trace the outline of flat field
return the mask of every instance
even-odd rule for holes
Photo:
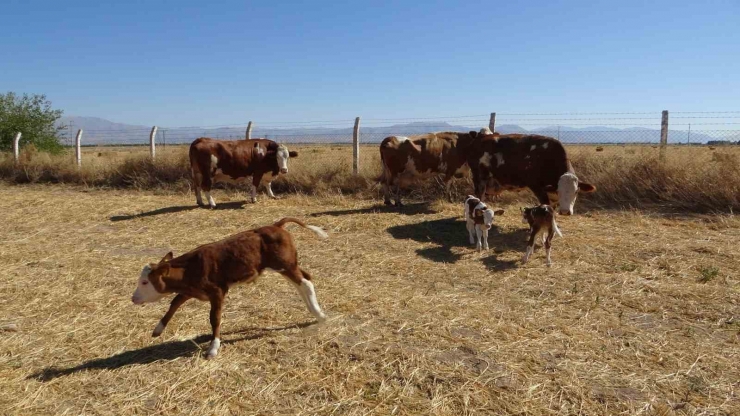
[[[515,205],[507,205],[490,236],[491,250],[480,254],[469,246],[459,204],[414,202],[400,211],[379,206],[380,201],[334,195],[318,196],[289,195],[242,206],[244,193],[216,190],[217,210],[196,209],[192,195],[171,191],[100,190],[62,185],[0,185],[0,408],[3,414],[482,414],[740,414],[740,221],[733,215],[672,215],[633,210],[589,210],[577,204],[575,217],[558,217],[565,238],[554,239],[553,267],[547,268],[540,248],[527,265],[520,265],[527,235]],[[175,256],[202,244],[285,217],[294,216],[327,229],[331,238],[322,241],[308,231],[291,225],[302,265],[313,274],[319,301],[331,319],[316,325],[292,286],[277,274],[268,272],[253,284],[234,287],[228,295],[223,316],[224,345],[215,361],[201,358],[209,341],[208,304],[192,300],[183,306],[160,338],[149,337],[168,305],[166,301],[137,308],[130,301],[141,267],[173,249]]]

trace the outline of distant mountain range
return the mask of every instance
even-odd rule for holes
[[[557,138],[565,143],[660,143],[660,130],[636,127],[622,129],[602,126],[592,126],[579,128],[564,126],[553,126],[537,128],[529,130],[517,125],[497,125],[496,131],[503,134],[514,133],[532,133],[541,134]],[[61,118],[57,124],[69,127],[65,134],[67,142],[71,144],[78,129],[83,129],[82,143],[103,145],[124,144],[148,144],[151,126],[133,125],[112,122],[101,118],[72,116]],[[256,123],[252,133],[252,138],[263,137],[286,143],[348,143],[352,141],[353,127],[339,128],[322,127],[308,128],[277,128],[261,127]],[[454,125],[443,122],[415,122],[379,127],[365,127],[361,125],[360,133],[361,143],[379,143],[384,138],[391,135],[412,135],[438,131],[462,131],[479,130],[482,126],[470,126]],[[199,137],[209,137],[227,139],[244,139],[247,126],[239,127],[195,128],[191,127],[171,128],[159,128],[156,141],[175,144],[188,143]],[[690,132],[669,130],[668,143],[705,143],[712,140],[738,140],[737,133],[732,136],[717,136],[696,132]]]

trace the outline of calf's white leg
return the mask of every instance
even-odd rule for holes
[[[487,250],[489,249],[488,238],[489,231],[488,229],[484,229],[482,230],[483,242],[483,247],[486,251]]]
[[[477,238],[476,247],[478,251],[481,251],[482,247],[482,231],[480,227],[476,225],[475,228]]]
[[[298,289],[301,292],[309,310],[320,322],[326,321],[326,316],[319,306],[316,295],[314,287],[311,281],[303,279]]]
[[[271,182],[268,182],[266,185],[267,193],[270,198],[276,198],[276,196],[274,194],[272,189],[271,188]]]
[[[475,244],[474,234],[475,224],[471,221],[469,219],[466,223],[466,227],[468,231],[469,235],[469,240],[470,244]]]
[[[215,208],[216,206],[216,204],[214,200],[209,191],[205,191],[205,195],[207,200],[208,200],[209,205],[211,208]]]

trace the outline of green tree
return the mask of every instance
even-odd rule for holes
[[[32,143],[38,150],[56,153],[63,149],[59,137],[60,132],[65,128],[61,126],[55,126],[55,122],[62,116],[63,110],[53,110],[50,102],[45,95],[32,95],[24,94],[20,96],[12,92],[0,95],[0,150],[5,151],[12,150],[13,140],[17,132],[22,132],[20,147]]]

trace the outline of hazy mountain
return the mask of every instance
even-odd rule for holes
[[[529,130],[517,125],[500,125],[495,129],[502,134],[517,133],[535,133],[554,137],[566,143],[660,143],[660,130],[639,127],[619,128],[600,126],[577,127],[561,126],[549,126]],[[82,144],[148,144],[151,126],[133,125],[118,123],[95,117],[72,117],[62,117],[59,124],[72,127],[67,134],[68,140],[74,137],[78,129],[83,129]],[[350,143],[352,139],[353,125],[342,128],[319,127],[273,128],[260,126],[257,122],[251,137],[264,137],[287,143]],[[470,126],[454,125],[444,122],[415,122],[386,126],[361,126],[360,133],[361,141],[365,143],[379,143],[384,138],[391,135],[413,135],[436,131],[462,131],[479,130],[482,126]],[[188,143],[199,137],[209,137],[227,139],[241,139],[245,137],[246,126],[239,127],[205,128],[159,128],[156,139],[158,143]],[[692,143],[705,143],[710,140],[727,140],[725,136],[716,137],[698,132],[692,132],[689,138],[686,131],[669,130],[668,143],[686,143],[688,138]]]

